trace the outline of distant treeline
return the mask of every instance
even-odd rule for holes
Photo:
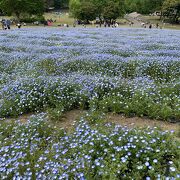
[[[44,2],[46,11],[50,10],[52,7],[57,10],[59,9],[68,8],[69,6],[69,0],[43,0]]]
[[[151,14],[155,12],[156,11],[158,11],[162,20],[164,19],[168,19],[172,22],[177,22],[179,21],[180,13],[180,0],[70,0],[69,6],[70,10],[70,11],[75,18],[83,20],[92,20],[98,17],[101,19],[111,20],[111,19],[115,20],[117,18],[122,16],[127,13],[133,12],[137,12],[143,14]]]
[[[172,22],[179,22],[180,12],[180,0],[35,0],[37,1],[31,0],[0,0],[0,10],[4,13],[8,15],[16,15],[17,19],[21,19],[21,17],[28,16],[30,17],[35,15],[38,16],[42,16],[45,11],[53,10],[56,9],[56,10],[65,8],[69,8],[71,16],[77,19],[89,21],[90,20],[94,20],[98,17],[99,19],[114,20],[122,16],[127,13],[133,12],[135,11],[142,14],[151,14],[158,10],[161,18],[170,20]]]

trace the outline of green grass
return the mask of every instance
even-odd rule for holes
[[[51,12],[47,13],[44,13],[45,20],[50,19],[56,20],[56,22],[54,22],[52,26],[57,26],[61,24],[66,24],[73,25],[75,19],[69,15],[69,11],[65,10],[64,10],[60,13]],[[180,24],[173,24],[167,23],[163,24],[159,16],[150,16],[142,15],[141,18],[153,24],[159,23],[160,27],[171,29],[175,29],[180,30]],[[122,18],[118,18],[117,21],[120,25],[121,26],[127,26],[129,27],[128,21],[126,19]],[[0,16],[0,19],[4,18],[6,19],[10,19],[15,18],[12,16]],[[30,25],[31,27],[31,24]]]
[[[68,24],[72,25],[74,22],[74,18],[70,17],[68,12],[64,11],[66,12],[62,12],[61,14],[49,13],[44,13],[45,20],[46,19],[51,19],[56,20],[56,22],[52,24],[55,25],[64,24]]]
[[[175,29],[180,30],[180,24],[175,24],[165,23],[164,25],[162,21],[161,21],[159,16],[147,16],[143,15],[142,18],[153,24],[159,23],[160,26],[164,28],[173,29]]]

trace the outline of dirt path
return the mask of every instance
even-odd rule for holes
[[[124,117],[123,115],[119,115],[110,113],[107,116],[107,120],[108,122],[112,122],[116,124],[119,124],[127,126],[131,128],[136,127],[141,127],[139,128],[148,127],[158,127],[164,130],[168,130],[169,131],[173,130],[177,132],[180,128],[180,124],[176,123],[171,123],[163,121],[154,120],[145,118],[134,117],[130,118]]]
[[[80,110],[71,110],[71,111],[64,113],[63,118],[62,116],[61,121],[51,121],[53,124],[54,125],[57,127],[67,129],[65,130],[71,131],[71,130],[74,126],[76,122],[85,112],[86,111]]]
[[[133,23],[132,27],[141,28],[142,28],[142,23],[146,24],[145,23],[147,24],[147,20],[142,17],[142,15],[135,12],[133,13],[127,14],[123,17],[126,19],[130,22],[134,22]]]
[[[132,128],[139,127],[139,128],[148,127],[158,127],[164,130],[172,131],[170,130],[172,130],[176,132],[177,135],[180,131],[180,123],[171,123],[163,121],[153,120],[146,118],[142,118],[136,117],[128,118],[122,115],[110,113],[108,113],[105,118],[107,122],[111,122]],[[79,110],[71,110],[71,111],[64,113],[63,117],[62,117],[61,121],[51,121],[53,125],[54,125],[60,128],[64,128],[70,130],[72,129],[76,121],[87,111]],[[23,115],[17,118],[13,118],[5,119],[9,121],[10,121],[19,119],[22,123],[26,123],[29,118],[32,114],[26,114],[28,115]]]

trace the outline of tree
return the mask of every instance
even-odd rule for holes
[[[0,5],[1,9],[9,15],[13,15],[13,14],[18,18],[16,19],[20,20],[22,14],[37,15],[42,15],[44,11],[44,4],[43,0],[35,0],[37,1],[31,0],[0,0]]]
[[[111,20],[114,20],[118,18],[119,17],[124,15],[124,5],[123,1],[116,0],[118,1],[112,0],[108,0],[110,1],[107,1],[106,5],[103,10],[103,15],[104,19],[105,19],[111,22]]]
[[[170,21],[175,22],[177,23],[179,18],[180,18],[180,0],[165,0],[162,7],[163,15],[164,19],[166,16],[169,20],[170,18]]]
[[[78,18],[80,12],[81,4],[80,0],[70,0],[69,6],[70,10],[71,13],[74,18]]]
[[[101,19],[114,20],[118,17],[122,16],[124,13],[124,0],[70,0],[70,11],[75,18],[82,20],[93,20],[97,17],[99,17],[101,21]]]
[[[49,11],[50,7],[54,7],[54,0],[43,0],[45,10],[48,11]]]
[[[89,20],[94,20],[97,16],[97,9],[95,5],[90,1],[85,2],[84,0],[81,4],[79,16],[76,18],[83,20],[84,20],[88,23]]]
[[[68,8],[69,4],[69,0],[54,0],[54,5],[55,9]]]
[[[125,6],[126,12],[134,12],[134,11],[139,13],[146,14],[152,13],[157,10],[161,10],[162,5],[164,0],[125,0]]]
[[[102,17],[103,12],[105,5],[106,7],[107,0],[91,0],[96,7],[97,9],[97,13],[96,11],[97,14],[97,18],[98,16],[100,20]]]
[[[89,20],[94,20],[96,18],[97,14],[97,8],[93,3],[92,1],[83,1],[81,2],[77,0],[72,0],[70,4],[71,14],[72,12],[73,17],[74,17],[80,20],[86,21],[88,23]]]

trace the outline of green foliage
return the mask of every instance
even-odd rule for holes
[[[175,22],[178,23],[178,20],[180,16],[180,1],[178,0],[125,0],[125,6],[126,12],[133,12],[135,11],[144,14],[154,13],[156,11],[161,11],[162,13],[163,18],[166,19],[166,18],[170,20],[171,22]]]
[[[104,112],[109,112],[122,113],[128,116],[148,116],[148,118],[172,121],[177,121],[180,119],[179,104],[179,84],[174,85],[173,83],[177,81],[180,74],[178,69],[179,61],[169,62],[165,64],[160,64],[155,61],[150,61],[148,64],[135,61],[120,62],[114,63],[107,61],[98,61],[96,62],[88,60],[87,61],[79,60],[67,62],[58,67],[54,60],[43,59],[36,63],[37,69],[35,74],[41,74],[42,72],[48,76],[62,74],[69,72],[85,72],[90,75],[98,73],[112,77],[115,76],[121,76],[125,79],[115,88],[108,80],[103,80],[92,89],[93,92],[90,97],[87,91],[79,91],[83,87],[79,84],[73,83],[62,83],[59,79],[56,83],[49,85],[45,89],[43,80],[37,80],[35,84],[43,85],[37,89],[34,85],[27,83],[24,84],[23,89],[32,93],[32,97],[25,100],[20,107],[21,99],[21,94],[14,94],[15,101],[4,97],[2,102],[3,106],[0,111],[2,117],[9,116],[16,116],[23,113],[43,110],[48,109],[52,119],[59,119],[62,115],[55,112],[61,110],[58,106],[62,106],[64,111],[79,108],[83,109],[100,110]],[[154,89],[148,88],[145,91],[136,89],[127,82],[139,76],[147,76],[152,80],[156,82],[156,86]],[[4,72],[12,73],[14,68],[21,68],[26,69],[26,65],[24,59],[17,64],[17,60],[8,67],[3,69]],[[9,80],[4,77],[0,80],[2,84]]]
[[[84,20],[88,22],[88,20],[94,20],[96,18],[97,14],[97,9],[95,5],[90,1],[84,2],[86,1],[83,1],[80,6],[78,15],[76,17],[77,19]]]
[[[107,94],[106,94],[101,98],[94,98],[94,99],[90,101],[90,108],[95,110],[99,110],[104,112],[107,113],[107,112],[122,113],[126,115],[127,116],[138,116],[140,117],[147,116],[150,118],[155,119],[166,120],[171,122],[175,122],[179,120],[180,119],[179,106],[177,106],[178,101],[178,88],[180,87],[169,87],[161,88],[157,89],[157,91],[153,93],[141,91],[137,91],[133,94],[131,88],[127,88],[125,84],[120,87],[115,89]],[[177,91],[177,95],[176,92],[172,97],[172,93]],[[171,102],[169,101],[171,98]],[[98,90],[97,93],[98,95]]]
[[[57,108],[50,108],[47,110],[48,116],[49,119],[53,121],[58,121],[62,120],[62,118],[64,110],[64,106],[60,104],[57,104],[59,105],[55,107]]]
[[[87,22],[90,20],[94,20],[96,18],[98,9],[97,8],[95,4],[91,1],[83,1],[75,0],[71,0],[70,3],[70,10],[73,16],[74,17],[80,20],[85,20]]]
[[[103,0],[99,1],[95,0],[71,0],[70,3],[70,10],[73,16],[74,17],[81,20],[95,20],[96,17],[98,17],[101,19],[110,20],[114,20],[123,15],[124,13],[124,0],[110,0],[112,1]]]
[[[44,17],[40,15],[41,16],[33,16],[29,17],[28,15],[28,17],[24,16],[21,18],[21,21],[27,23],[32,23],[36,21],[40,22],[44,22],[45,18]]]
[[[54,7],[54,2],[55,4],[54,0],[43,0],[45,9],[48,11],[50,7]]]
[[[122,179],[153,179],[166,179],[166,177],[173,179],[178,178],[179,160],[179,142],[175,140],[174,136],[167,131],[163,132],[157,128],[133,129],[109,123],[102,123],[103,117],[97,112],[91,112],[80,119],[71,133],[67,134],[65,130],[54,127],[47,121],[46,114],[41,114],[31,117],[29,121],[25,124],[21,124],[20,122],[0,122],[0,150],[1,159],[6,166],[6,170],[1,168],[0,178],[12,179],[14,177],[19,177],[22,179],[37,179],[42,176],[46,179],[62,179],[64,174],[68,175],[68,179],[79,179],[83,177],[85,179],[111,179],[115,180]]]
[[[69,0],[54,0],[54,5],[55,9],[67,8],[69,5]]]
[[[46,59],[39,61],[37,64],[37,68],[40,69],[41,69],[47,73],[47,75],[55,74],[57,68],[54,61],[47,59]]]
[[[180,66],[180,62],[179,61],[173,62],[175,63],[169,62],[165,64],[161,65],[158,63],[154,61],[151,61],[146,68],[145,67],[142,73],[143,73],[143,74],[148,76],[152,79],[160,83],[163,82],[170,82],[176,79],[176,77],[180,77],[180,72],[176,69],[178,68],[175,68]],[[173,73],[170,72],[174,71],[173,72]]]
[[[162,7],[164,19],[166,17],[172,21],[173,22],[178,22],[178,20],[180,16],[180,1],[178,0],[165,0]]]
[[[1,9],[9,15],[15,14],[14,15],[16,16],[18,20],[20,20],[22,15],[24,14],[35,15],[42,15],[44,11],[44,4],[43,0],[35,0],[37,1],[31,0],[0,0],[0,5]]]
[[[157,10],[160,10],[163,2],[165,0],[125,0],[125,5],[127,13],[128,12],[133,12],[135,11],[143,14],[147,14],[152,13]]]
[[[87,120],[89,124],[93,125],[105,122],[105,113],[101,112],[102,111],[98,111],[91,109],[93,110],[88,111],[86,115],[85,116],[86,121]]]
[[[109,0],[106,4],[104,8],[103,9],[103,17],[108,20],[114,20],[123,15],[124,15],[124,3],[123,1],[115,0],[117,1],[113,0]]]

